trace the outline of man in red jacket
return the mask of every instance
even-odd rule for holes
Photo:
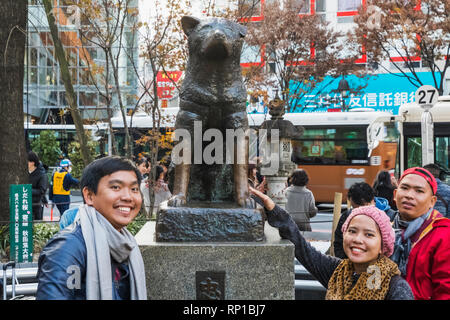
[[[393,226],[396,232],[394,253],[390,258],[397,263],[402,274],[409,284],[417,300],[431,299],[433,300],[450,299],[450,220],[442,216],[438,211],[433,209],[436,199],[437,183],[432,174],[425,169],[418,167],[406,169],[400,179],[398,187],[394,192],[394,197],[399,212],[394,219]]]

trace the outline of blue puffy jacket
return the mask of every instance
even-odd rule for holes
[[[86,300],[86,265],[87,253],[80,223],[76,222],[72,226],[65,229],[56,234],[47,244],[40,255],[38,263],[38,287],[36,297],[37,300]],[[129,269],[125,263],[120,264],[114,261],[111,256],[112,265],[111,265],[113,289],[113,300],[126,300],[130,299]]]

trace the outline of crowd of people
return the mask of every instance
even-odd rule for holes
[[[285,192],[287,202],[284,210],[268,196],[266,179],[259,174],[257,165],[249,165],[248,177],[249,191],[255,201],[263,207],[270,225],[278,229],[281,237],[295,244],[295,257],[327,289],[326,300],[405,300],[450,299],[450,220],[446,217],[449,198],[448,186],[439,179],[439,172],[434,165],[406,169],[397,182],[388,172],[379,172],[373,186],[366,183],[355,183],[348,191],[349,207],[341,216],[335,232],[334,254],[324,254],[315,249],[303,236],[303,231],[311,231],[310,220],[318,212],[313,193],[308,188],[309,177],[305,170],[297,169],[288,177]],[[68,209],[63,215],[61,230],[44,248],[39,258],[37,299],[146,299],[145,274],[142,257],[135,240],[125,227],[143,210],[151,215],[161,202],[171,197],[165,165],[154,166],[144,157],[134,163],[121,157],[109,156],[94,161],[85,168],[79,182],[84,203],[72,212]],[[33,202],[45,204],[45,189],[48,182],[42,178],[43,171],[37,155],[29,153],[30,182],[33,181]],[[66,177],[70,177],[70,166],[62,166],[53,176],[53,185],[66,190],[73,182],[65,182]],[[151,187],[154,192],[154,209],[150,208]],[[79,279],[72,278],[74,274],[82,275]]]
[[[297,222],[295,212],[300,206],[311,202],[311,196],[300,205],[292,206],[288,203],[285,210],[264,193],[254,188],[249,188],[255,200],[264,207],[270,225],[279,229],[280,236],[291,241],[295,246],[295,255],[301,264],[327,289],[326,300],[450,300],[450,223],[445,205],[450,198],[449,187],[438,178],[440,173],[439,166],[433,164],[422,167],[416,167],[405,170],[398,181],[386,171],[379,172],[373,186],[363,182],[352,185],[348,191],[349,208],[341,216],[335,232],[333,255],[323,254],[314,248],[302,235],[303,225]],[[305,216],[309,209],[303,207]],[[303,178],[303,187],[307,182]],[[437,199],[442,199],[438,206]]]

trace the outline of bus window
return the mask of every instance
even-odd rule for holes
[[[421,137],[407,137],[407,150],[405,150],[407,158],[407,168],[418,166],[422,166],[422,156]],[[443,166],[448,168],[449,164],[449,137],[435,137],[435,162]]]
[[[447,168],[449,167],[449,149],[450,147],[449,142],[450,138],[448,137],[436,137],[435,140],[436,141],[435,162]]]
[[[393,123],[385,122],[384,125],[385,131],[385,135],[383,139],[384,142],[397,142],[399,138],[399,134],[398,129],[395,123]]]
[[[418,166],[422,166],[422,154],[421,141],[421,137],[408,137],[407,140],[407,147],[405,151],[407,156],[407,168],[415,167]]]
[[[368,149],[366,139],[365,127],[337,127],[335,128],[305,128],[302,138],[297,140],[292,140],[293,149],[292,161],[298,164],[337,165],[349,165],[356,164],[369,165],[368,156]]]

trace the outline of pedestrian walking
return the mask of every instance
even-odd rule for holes
[[[70,189],[78,185],[79,184],[79,180],[73,177],[70,173],[72,168],[72,162],[68,159],[63,159],[60,163],[60,169],[52,175],[52,184],[50,190],[49,198],[55,203],[60,213],[61,217],[70,206]]]
[[[426,169],[419,167],[415,167],[405,170],[399,180],[399,186],[394,192],[394,196],[398,209],[393,222],[396,233],[394,252],[391,259],[398,264],[401,274],[408,282],[417,300],[450,300],[450,220],[442,216],[434,207],[436,202],[437,182],[433,175]]]
[[[317,215],[318,209],[315,204],[314,194],[307,188],[307,185],[309,178],[305,170],[301,169],[296,169],[288,178],[290,185],[285,192],[287,201],[286,206],[286,210],[292,217],[301,231],[311,231],[310,219]]]
[[[140,173],[141,173],[142,179],[140,187],[143,197],[144,208],[146,215],[149,215],[150,211],[150,196],[149,189],[150,191],[149,180],[149,175],[151,168],[151,164],[146,157],[141,157],[136,161],[136,165]]]
[[[138,215],[142,202],[142,198],[139,188],[141,176],[135,165],[130,161],[124,158],[111,156],[95,160],[84,169],[81,181],[82,194],[85,204],[80,207],[74,222],[54,236],[43,249],[38,262],[38,284],[36,299],[77,300],[147,300],[145,272],[143,261],[139,248],[134,238],[126,227]]]
[[[400,275],[397,265],[388,258],[392,253],[395,236],[388,217],[385,213],[374,206],[364,206],[353,210],[343,225],[344,243],[344,249],[349,258],[343,259],[323,254],[315,249],[303,236],[289,213],[274,203],[272,199],[254,188],[250,188],[253,198],[264,207],[270,225],[279,229],[280,236],[292,242],[295,246],[295,255],[298,260],[327,290],[326,295],[326,300],[413,300],[413,294],[408,284]]]
[[[28,160],[29,182],[32,187],[32,204],[33,220],[43,220],[43,205],[48,203],[46,196],[46,192],[48,188],[48,179],[46,171],[41,163],[37,154],[32,151],[28,152]]]

